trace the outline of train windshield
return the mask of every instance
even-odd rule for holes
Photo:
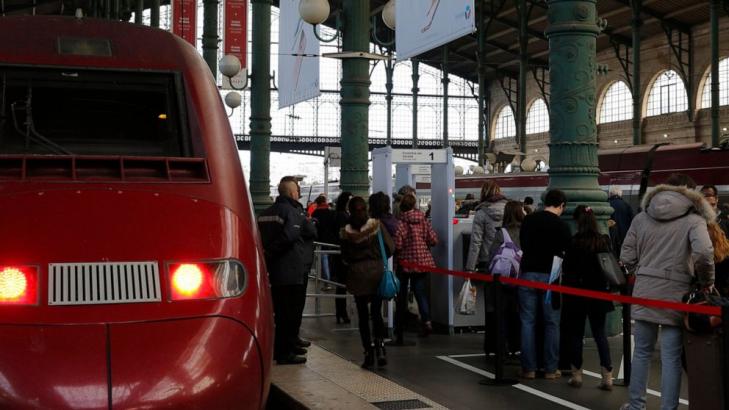
[[[77,155],[181,157],[192,156],[179,77],[170,73],[13,67],[0,67],[0,154],[61,155]]]

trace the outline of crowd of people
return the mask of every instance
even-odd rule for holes
[[[633,296],[679,302],[690,290],[716,291],[729,296],[729,214],[719,208],[717,187],[708,185],[699,190],[689,176],[676,174],[644,196],[638,213],[623,199],[621,189],[614,185],[609,192],[609,203],[613,210],[604,233],[590,204],[575,204],[569,218],[564,215],[569,200],[563,191],[552,189],[545,193],[537,210],[531,197],[521,202],[507,198],[493,180],[485,182],[479,198],[467,197],[457,212],[474,215],[465,270],[489,273],[505,244],[519,251],[518,277],[531,281],[546,283],[554,282],[556,266],[562,285],[590,290],[609,291],[612,287],[597,256],[612,253],[629,274],[634,276]],[[271,281],[276,323],[275,359],[281,364],[304,363],[307,343],[298,336],[309,271],[314,260],[313,239],[339,246],[342,252],[322,261],[324,276],[345,284],[347,291],[354,296],[364,357],[363,368],[387,365],[382,296],[377,292],[389,258],[394,256],[395,271],[401,286],[397,295],[394,338],[388,346],[412,345],[404,337],[408,319],[408,291],[414,294],[420,318],[420,336],[427,337],[432,331],[427,293],[427,268],[436,266],[430,249],[439,241],[426,215],[418,209],[415,189],[404,185],[393,198],[380,191],[366,199],[343,191],[332,210],[325,197],[317,198],[309,216],[299,201],[299,189],[296,180],[286,176],[279,185],[279,198],[258,219]],[[584,331],[587,319],[597,348],[601,370],[600,390],[613,390],[613,367],[606,330],[607,317],[615,308],[612,302],[571,296],[551,295],[530,287],[504,287],[499,306],[495,306],[494,289],[488,284],[485,289],[486,323],[485,351],[494,353],[497,340],[513,358],[519,357],[522,379],[555,379],[569,373],[568,385],[578,388],[584,383],[582,375]],[[629,402],[622,407],[629,410],[644,409],[647,380],[653,351],[660,338],[662,408],[677,408],[681,379],[683,316],[678,312],[633,305],[635,349]],[[336,299],[336,323],[349,323],[345,299]],[[492,322],[495,314],[503,315],[502,326],[497,330]],[[415,262],[423,269],[402,266],[401,261]]]

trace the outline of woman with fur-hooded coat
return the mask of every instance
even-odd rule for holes
[[[644,197],[641,208],[646,210],[635,217],[628,231],[621,250],[620,259],[629,270],[635,271],[636,279],[633,296],[680,303],[695,281],[702,287],[708,287],[714,284],[714,252],[707,225],[715,220],[715,213],[700,193],[694,191],[696,184],[687,175],[675,174],[668,178],[667,185],[660,185]],[[682,324],[683,313],[667,309],[656,309],[634,304],[632,308],[632,318],[636,321],[633,330],[635,345],[632,363],[632,376],[629,390],[630,400],[621,409],[643,409],[646,405],[646,388],[651,361],[660,330],[661,356],[661,409],[677,409],[681,382]]]
[[[365,351],[365,358],[362,367],[371,368],[377,358],[378,367],[386,365],[386,354],[384,346],[385,328],[381,312],[382,306],[382,300],[377,293],[380,282],[384,272],[384,259],[390,257],[394,250],[393,241],[382,223],[375,218],[368,218],[367,207],[363,197],[354,197],[349,202],[348,207],[350,215],[347,225],[340,231],[341,245],[341,257],[348,270],[346,281],[347,290],[355,296],[361,340]],[[385,255],[382,255],[379,237],[383,240]],[[370,319],[373,325],[373,333],[370,329]],[[372,338],[374,332],[374,345]]]

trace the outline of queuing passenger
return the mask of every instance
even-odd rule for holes
[[[318,241],[325,244],[336,245],[339,243],[338,234],[338,227],[336,223],[336,216],[334,210],[330,209],[326,196],[320,195],[315,199],[316,208],[312,214],[312,216],[316,221]],[[322,278],[326,280],[332,280],[329,254],[323,253],[320,256],[322,271]],[[323,291],[331,290],[331,286],[325,284],[322,289]],[[332,248],[324,246],[322,250],[329,250]]]
[[[416,197],[412,194],[406,194],[400,204],[400,222],[395,237],[398,263],[407,262],[414,263],[428,267],[436,267],[430,248],[437,244],[437,237],[430,223],[420,210],[415,209]],[[416,298],[422,324],[421,336],[426,337],[432,332],[429,305],[426,293],[426,281],[427,273],[401,266],[401,289],[397,301],[397,308],[396,335],[398,344],[402,339],[402,335],[406,324],[405,320],[407,313],[407,288],[409,282]]]
[[[535,210],[534,201],[532,197],[528,196],[527,195],[524,199],[524,210],[527,215],[532,214]]]
[[[526,216],[521,228],[520,237],[523,254],[521,265],[521,278],[545,283],[549,282],[550,273],[555,256],[562,257],[572,241],[569,226],[559,218],[566,206],[567,198],[562,191],[554,189],[548,191],[544,199],[545,209]],[[519,376],[526,379],[534,379],[537,366],[535,329],[540,305],[544,322],[544,341],[543,345],[544,355],[545,379],[554,379],[559,377],[558,364],[560,331],[559,327],[560,313],[551,303],[545,303],[545,294],[532,288],[520,287],[518,291],[521,325],[521,362],[522,370]]]
[[[503,328],[499,330],[502,334],[507,336],[505,340],[507,345],[505,351],[514,356],[520,349],[520,322],[518,309],[517,288],[507,286],[502,288],[502,294],[504,305],[502,310],[506,319],[501,321]],[[525,217],[525,212],[522,203],[518,201],[509,201],[505,204],[502,228],[506,230],[513,243],[521,250],[520,232],[521,226]],[[498,229],[489,252],[491,260],[495,256],[504,241],[503,229]],[[495,346],[493,346],[494,338],[485,337],[485,342],[492,345],[485,345],[485,351],[490,352],[495,351]]]
[[[729,296],[729,240],[724,232],[718,224],[714,223],[710,223],[708,226],[708,230],[714,249],[715,277],[715,286],[722,296]]]
[[[353,195],[351,192],[341,192],[336,201],[335,212],[335,227],[337,231],[337,244],[340,244],[339,231],[346,226],[349,218],[349,213],[347,209],[348,204]],[[332,268],[332,276],[339,284],[346,284],[347,278],[347,267],[343,263],[340,255],[333,254],[331,259],[330,268]],[[347,300],[341,297],[335,298],[335,314],[337,324],[347,324],[351,323],[347,309]],[[346,288],[338,286],[336,289],[336,295],[346,295]]]
[[[380,191],[371,195],[368,200],[369,210],[371,217],[377,219],[384,225],[391,237],[395,237],[399,223],[399,222],[391,212],[390,203],[390,199],[388,195]]]
[[[461,205],[455,214],[468,216],[472,210],[473,212],[479,204],[479,201],[477,201],[472,193],[468,193],[465,198]]]
[[[724,230],[725,234],[729,236],[729,216],[723,210],[718,207],[718,192],[716,186],[712,185],[706,185],[702,187],[701,192],[706,200],[712,208],[717,215],[716,220],[720,227]]]
[[[606,318],[608,313],[614,310],[613,302],[568,295],[563,295],[561,327],[564,331],[566,350],[561,350],[560,355],[565,357],[571,366],[571,377],[567,383],[574,387],[582,387],[582,359],[585,322],[588,317],[594,340],[597,346],[600,360],[602,380],[598,388],[605,390],[612,390],[613,382],[611,357],[606,332]],[[600,233],[596,219],[591,208],[580,204],[574,211],[573,218],[576,223],[576,232],[566,253],[563,264],[563,285],[590,290],[605,291],[609,289],[609,285],[598,262],[597,253],[610,252],[610,238]]]
[[[287,176],[281,179],[278,187],[279,195],[273,205],[262,212],[258,218],[258,222],[270,281],[273,301],[275,326],[274,359],[280,364],[300,364],[306,362],[306,358],[300,355],[306,354],[306,348],[311,343],[301,340],[298,335],[305,302],[307,278],[314,259],[313,242],[316,237],[316,228],[313,222],[309,220],[303,207],[298,201],[300,197],[300,189],[296,178]]]
[[[502,194],[499,186],[492,180],[488,180],[481,186],[480,203],[477,207],[473,222],[468,255],[465,267],[466,271],[474,271],[487,272],[491,256],[490,252],[497,232],[501,228],[504,215],[504,210],[507,200]],[[484,348],[487,354],[495,351],[494,336],[492,332],[495,310],[493,292],[493,287],[489,284],[485,284],[485,324],[486,334],[484,340]]]
[[[622,189],[617,185],[611,185],[609,191],[609,198],[608,202],[615,212],[609,218],[615,222],[615,231],[617,235],[614,239],[614,242],[618,251],[622,246],[622,244],[633,219],[634,215],[633,211],[630,205],[622,198],[623,194]]]
[[[348,223],[340,232],[342,247],[342,260],[348,266],[347,285],[347,290],[354,295],[357,309],[360,335],[365,352],[362,368],[371,368],[376,360],[379,367],[387,364],[386,353],[384,346],[385,328],[381,313],[382,307],[382,299],[376,294],[383,274],[383,258],[389,257],[394,249],[394,244],[384,225],[374,218],[368,218],[367,207],[363,197],[354,197],[349,201],[348,208],[350,215]],[[382,238],[386,254],[382,255],[380,249],[379,234]],[[373,325],[372,333],[370,327],[370,319]],[[374,332],[374,344],[372,338]]]
[[[398,191],[394,198],[393,209],[393,215],[399,219],[400,215],[400,203],[405,195],[410,194],[414,196],[416,195],[416,190],[409,185],[403,185]]]
[[[637,297],[663,300],[680,303],[683,297],[690,289],[692,281],[697,280],[701,287],[708,288],[714,284],[714,252],[707,228],[707,223],[714,222],[716,215],[701,194],[695,191],[696,184],[689,176],[681,174],[671,175],[665,185],[659,185],[644,197],[641,208],[646,210],[635,217],[623,244],[620,259],[629,270],[635,270],[636,278],[633,295]],[[632,317],[635,321],[633,333],[635,344],[632,362],[632,376],[629,390],[630,402],[623,405],[621,409],[640,410],[646,407],[646,389],[650,364],[660,328],[661,356],[661,409],[674,409],[678,407],[682,368],[681,364],[682,344],[682,312],[632,305]]]

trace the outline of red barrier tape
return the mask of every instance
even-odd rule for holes
[[[694,313],[713,316],[722,316],[721,308],[717,306],[713,306],[694,304],[687,304],[660,300],[641,298],[564,286],[512,278],[500,277],[500,281],[505,284],[528,287],[537,289],[546,290],[582,297],[618,302],[624,304],[634,304],[661,309],[667,309],[690,313]],[[403,267],[420,272],[429,272],[466,278],[493,283],[494,275],[470,272],[456,271],[426,266],[413,263],[406,261],[397,262]]]

